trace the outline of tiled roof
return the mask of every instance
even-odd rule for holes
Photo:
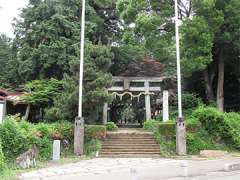
[[[12,102],[16,104],[20,103],[24,103],[20,101],[20,97],[24,94],[20,92],[11,92],[7,90],[3,89],[0,89],[0,100],[4,100]]]

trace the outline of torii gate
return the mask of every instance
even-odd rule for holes
[[[132,97],[138,97],[138,98],[142,95],[146,96],[145,97],[145,106],[146,120],[152,119],[151,118],[151,104],[150,95],[156,94],[154,93],[156,92],[160,92],[162,91],[161,86],[161,82],[165,79],[170,78],[166,76],[158,77],[132,77],[118,76],[114,76],[112,80],[113,80],[113,86],[107,89],[108,92],[114,95],[118,95],[120,98],[126,94],[128,94]],[[108,103],[104,103],[103,112],[103,124],[106,124],[108,120]],[[137,95],[132,95],[132,92],[141,92]]]

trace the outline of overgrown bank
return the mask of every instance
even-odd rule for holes
[[[190,117],[186,117],[187,131],[187,148],[188,154],[198,154],[202,150],[208,149],[215,150],[240,150],[240,123],[240,114],[231,112],[229,113],[225,113],[219,112],[215,107],[209,107],[199,106],[193,113]],[[170,121],[166,123],[154,120],[144,122],[144,127],[145,129],[153,132],[159,144],[160,144],[161,152],[164,155],[174,155],[176,150],[175,121]]]
[[[73,155],[73,140],[74,130],[73,123],[66,121],[61,121],[53,123],[43,123],[33,124],[26,121],[20,121],[20,118],[12,116],[10,116],[5,119],[4,123],[0,125],[0,171],[7,170],[9,166],[14,169],[18,167],[15,166],[15,161],[18,156],[26,151],[34,145],[36,145],[39,151],[38,161],[46,161],[51,159],[52,154],[52,150],[53,140],[57,139],[61,140],[61,157],[67,157]],[[85,125],[85,143],[84,154],[88,156],[92,156],[101,149],[101,140],[105,138],[106,132],[106,127],[101,125]]]

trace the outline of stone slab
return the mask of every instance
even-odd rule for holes
[[[214,150],[203,150],[201,151],[200,152],[200,156],[202,157],[209,158],[213,158],[222,157],[228,154],[227,153],[226,151]]]
[[[54,162],[58,162],[60,159],[60,151],[61,153],[60,148],[60,140],[54,140],[53,145],[53,154],[52,161]]]

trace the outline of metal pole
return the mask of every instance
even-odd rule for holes
[[[182,105],[181,88],[181,77],[180,60],[180,55],[179,38],[179,29],[178,12],[178,4],[177,0],[175,0],[175,27],[176,31],[175,29],[176,37],[176,49],[177,65],[177,79],[178,95],[178,117],[182,118]]]
[[[180,59],[180,54],[179,35],[179,29],[178,10],[178,2],[179,1],[175,0],[175,21],[176,45],[176,50],[177,68],[177,77],[178,95],[178,115],[176,123],[176,153],[179,155],[186,155],[186,128],[184,120],[182,113],[182,109],[181,84],[181,78]]]
[[[80,50],[80,64],[79,81],[79,100],[78,113],[78,117],[82,117],[82,97],[83,81],[83,72],[84,56],[84,46],[85,30],[85,0],[82,0],[82,10],[81,27],[81,42],[80,47],[81,45]]]
[[[83,73],[84,55],[84,46],[85,28],[85,0],[82,0],[82,6],[81,25],[81,34],[80,53],[80,60],[79,79],[79,97],[78,114],[78,118],[77,116],[75,120],[74,131],[74,153],[77,155],[82,155],[84,152],[84,120],[82,116],[82,102],[83,78]]]

